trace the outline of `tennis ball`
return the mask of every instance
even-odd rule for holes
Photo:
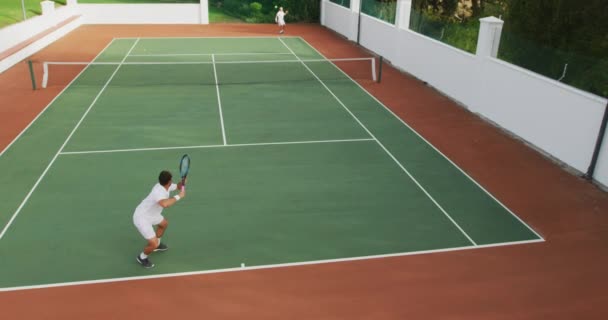
[[[276,9],[279,7],[276,5],[273,7]]]

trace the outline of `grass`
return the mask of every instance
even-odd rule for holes
[[[80,0],[77,2],[82,3],[95,3],[99,4],[104,3],[159,3],[198,3],[201,1],[197,0]]]
[[[528,40],[523,37],[512,33],[507,29],[503,29],[498,57],[503,60],[555,80],[560,79],[564,69],[564,65],[568,64],[566,76],[558,81],[603,97],[608,96],[608,59],[601,58],[578,53],[574,48],[569,51],[548,46]],[[471,21],[464,23],[452,22],[414,10],[412,14],[410,29],[424,35],[475,55],[479,30],[479,21]]]
[[[241,19],[231,16],[227,14],[222,10],[216,7],[210,6],[209,7],[209,22],[212,23],[236,23],[243,22]]]
[[[0,28],[23,21],[23,14],[22,9],[21,0],[2,0],[0,3]],[[40,4],[41,0],[25,0],[26,14],[28,18],[34,17],[42,13],[41,5]],[[65,1],[56,1],[56,6],[65,4]]]
[[[0,3],[0,28],[23,21],[23,14],[20,0],[2,0]],[[79,0],[79,3],[199,3],[199,0]],[[242,20],[226,14],[221,9],[210,6],[209,11],[209,19],[210,23],[234,23],[243,22]],[[41,14],[40,0],[25,0],[26,12],[27,18],[31,18]],[[56,6],[64,5],[66,1],[60,1],[56,1]]]

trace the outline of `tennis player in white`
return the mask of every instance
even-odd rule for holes
[[[280,7],[275,17],[275,22],[278,24],[279,28],[279,34],[283,34],[284,33],[285,23],[284,17],[288,14],[288,11],[283,11],[283,7]]]
[[[181,182],[177,185],[172,182],[172,174],[168,171],[162,171],[158,179],[159,183],[154,186],[149,195],[136,207],[133,217],[134,224],[142,235],[148,242],[142,253],[137,256],[137,260],[144,268],[151,268],[155,265],[147,258],[153,251],[165,251],[169,248],[165,244],[161,243],[161,238],[165,231],[168,225],[168,221],[161,215],[163,209],[170,207],[186,196],[185,188],[182,187]],[[171,198],[169,193],[178,189],[180,190],[179,194]],[[156,231],[153,226],[157,226]]]

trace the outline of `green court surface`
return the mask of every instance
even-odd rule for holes
[[[358,85],[301,38],[165,38],[115,39],[0,157],[0,192],[4,195],[0,207],[0,290],[81,282],[85,283],[177,274],[260,267],[440,251],[542,241],[542,238]],[[156,267],[146,271],[134,259],[145,243],[131,222],[133,211],[155,183],[161,169],[170,169],[177,175],[178,159],[186,152],[193,159],[187,198],[162,213],[171,222],[164,240],[171,249],[150,256]],[[50,86],[55,73],[61,73],[61,65],[49,70]]]

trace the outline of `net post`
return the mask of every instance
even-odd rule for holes
[[[598,135],[596,141],[595,147],[593,152],[591,162],[587,171],[583,176],[584,179],[591,181],[593,180],[594,175],[597,164],[598,157],[601,150],[608,123],[608,103],[605,108],[603,116]]]
[[[372,77],[373,81],[376,82],[377,82],[376,67],[375,58],[372,57],[370,60],[371,61]]]
[[[42,84],[42,88],[46,88],[47,87],[48,79],[48,64],[47,62],[43,62],[43,75]]]
[[[31,79],[33,91],[37,89],[36,85],[36,81],[33,66],[33,64],[31,60],[28,60],[28,65]]]
[[[380,83],[381,83],[382,77],[383,59],[383,56],[380,56],[379,59],[379,71],[378,78],[377,82]]]
[[[362,4],[361,2],[359,3],[358,16],[357,31],[357,35],[356,42],[359,46],[360,43],[360,39],[361,27],[361,10]]]

